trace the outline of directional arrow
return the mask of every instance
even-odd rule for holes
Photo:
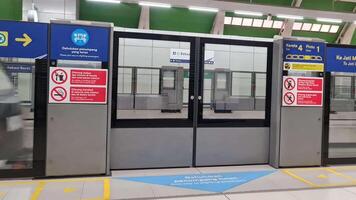
[[[16,38],[15,41],[18,42],[23,42],[23,46],[25,47],[29,45],[32,41],[32,40],[25,32],[23,35],[23,38]]]

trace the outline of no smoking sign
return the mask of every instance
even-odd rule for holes
[[[59,87],[54,87],[51,91],[51,97],[54,101],[59,102],[61,102],[65,100],[67,96],[67,92],[65,88],[58,86]]]

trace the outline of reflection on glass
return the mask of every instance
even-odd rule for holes
[[[204,63],[204,74],[203,97],[204,106],[203,107],[203,119],[265,119],[265,113],[266,80],[267,62],[267,47],[261,47],[214,44],[205,44],[205,51],[214,52],[214,58],[212,62]]]
[[[331,82],[330,114],[329,131],[329,157],[334,158],[347,158],[356,157],[356,102],[355,95],[356,73],[332,73]]]
[[[21,169],[32,168],[33,150],[33,132],[32,83],[32,66],[29,67],[30,71],[13,70],[15,64],[11,63],[12,67],[8,67],[10,63],[0,63],[0,169]]]
[[[117,118],[120,119],[179,119],[188,117],[189,75],[189,69],[190,65],[189,61],[190,43],[186,42],[157,40],[120,38],[119,43],[119,57],[118,78],[117,111]]]

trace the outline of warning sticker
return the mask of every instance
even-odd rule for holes
[[[59,87],[54,87],[51,91],[51,95],[50,95],[53,100],[57,102],[61,102],[65,101],[65,100],[67,96],[67,92],[65,88],[58,86]]]
[[[81,103],[102,104],[106,104],[107,100],[107,83],[108,73],[106,69],[93,69],[71,68],[61,68],[53,67],[50,68],[49,99],[49,103]]]
[[[317,77],[303,77],[287,76],[283,76],[283,93],[282,106],[317,106],[319,107],[323,105],[323,78]]]
[[[284,70],[299,71],[304,71],[319,72],[323,72],[324,70],[324,64],[322,63],[311,63],[293,62],[284,62],[283,68]]]

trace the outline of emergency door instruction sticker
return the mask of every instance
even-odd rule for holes
[[[106,69],[93,69],[71,68],[64,68],[50,67],[49,99],[49,103],[57,103],[68,104],[72,103],[99,104],[107,104],[107,83],[108,73]]]
[[[323,104],[323,78],[317,77],[303,77],[287,76],[283,76],[283,87],[282,106],[310,106],[321,107]]]

